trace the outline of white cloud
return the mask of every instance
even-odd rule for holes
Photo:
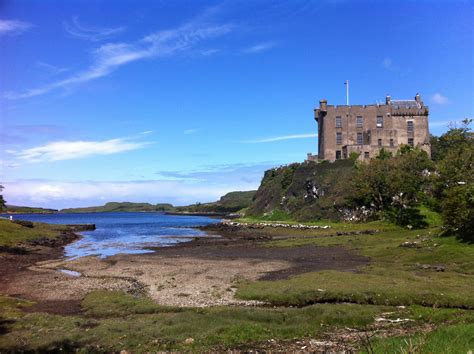
[[[249,54],[253,54],[258,53],[269,50],[275,47],[276,44],[273,42],[263,42],[265,43],[260,43],[244,49],[243,52]]]
[[[4,98],[13,99],[28,98],[45,94],[57,89],[65,89],[94,80],[101,78],[108,75],[124,65],[141,60],[153,58],[171,56],[187,51],[201,42],[227,33],[231,30],[232,26],[228,25],[215,25],[204,23],[199,19],[187,23],[180,27],[153,33],[135,42],[129,43],[108,43],[101,46],[93,52],[93,61],[89,68],[62,80],[56,81],[46,85],[18,93],[10,92],[4,94]]]
[[[105,28],[87,27],[79,23],[77,15],[76,17],[73,17],[71,23],[67,22],[64,22],[64,27],[67,33],[76,38],[85,40],[94,41],[92,42],[104,40],[108,38],[125,30],[125,27]]]
[[[431,96],[431,100],[434,104],[445,105],[451,102],[450,101],[446,96],[444,96],[440,93],[435,93],[435,94]]]
[[[15,205],[39,205],[47,207],[55,207],[88,206],[101,204],[108,201],[127,201],[156,203],[161,202],[168,202],[179,205],[201,202],[215,201],[228,192],[236,190],[247,190],[255,188],[255,184],[243,182],[237,185],[216,185],[189,183],[181,181],[162,181],[158,180],[142,181],[77,182],[44,181],[28,180],[8,181],[4,183],[6,188],[3,194],[8,202]]]
[[[0,20],[0,35],[7,34],[19,34],[31,28],[32,24],[26,22],[15,20]]]
[[[178,206],[198,202],[206,202],[218,200],[221,196],[231,191],[241,191],[257,189],[265,171],[278,165],[276,162],[262,162],[251,164],[238,163],[234,164],[203,166],[201,170],[187,171],[161,171],[156,173],[157,178],[152,180],[134,181],[76,181],[30,180],[2,181],[5,188],[4,195],[9,204],[62,208],[77,206],[87,206],[100,205],[110,201],[151,202],[149,203],[168,202]]]
[[[51,142],[41,146],[20,150],[12,153],[18,160],[30,163],[58,161],[63,160],[77,159],[97,155],[109,155],[141,148],[150,143],[131,141],[127,139],[119,138],[101,141],[61,141]]]
[[[387,58],[384,58],[382,62],[382,66],[386,69],[391,69],[393,64],[392,59],[389,57],[385,57]]]
[[[319,136],[315,133],[312,133],[308,134],[297,134],[274,137],[264,138],[261,139],[244,141],[244,143],[266,143],[279,141],[295,139],[299,139],[312,138]]]

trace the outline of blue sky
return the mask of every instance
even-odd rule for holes
[[[418,91],[430,109],[430,131],[437,136],[446,130],[449,122],[473,116],[473,4],[468,1],[209,1],[6,1],[0,2],[0,180],[5,187],[4,195],[9,203],[53,207],[98,205],[108,201],[143,201],[182,204],[215,200],[225,192],[257,188],[264,170],[277,165],[304,160],[307,152],[317,153],[317,126],[312,113],[320,98],[327,98],[330,104],[345,104],[345,79],[350,80],[352,104],[367,104],[383,101],[388,93],[395,99],[413,98]]]

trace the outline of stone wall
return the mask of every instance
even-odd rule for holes
[[[315,109],[315,118],[318,123],[318,159],[323,160],[329,160],[344,159],[349,157],[351,152],[356,152],[361,154],[360,158],[376,156],[381,148],[394,152],[398,150],[401,145],[412,143],[430,154],[428,115],[428,109],[417,95],[413,101],[392,101],[387,97],[386,104],[372,105],[344,105],[340,106],[328,105],[326,100],[321,100],[319,109]],[[340,127],[336,126],[336,117],[340,117]],[[342,139],[338,143],[336,137],[339,132]],[[409,131],[408,124],[413,124],[413,131]],[[361,117],[362,124],[358,124],[357,117]],[[358,133],[360,137],[358,142]]]

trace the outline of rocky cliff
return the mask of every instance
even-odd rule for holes
[[[350,181],[355,171],[354,160],[341,160],[333,163],[326,162],[318,163],[310,161],[288,165],[266,171],[260,186],[246,214],[250,216],[266,216],[270,219],[280,219],[289,218],[303,221],[323,219],[340,220],[343,216],[343,211],[347,203],[346,199],[350,190]]]

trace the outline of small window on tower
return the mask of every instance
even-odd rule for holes
[[[394,139],[390,139],[390,147],[394,147]]]
[[[357,116],[356,119],[356,126],[359,127],[363,127],[363,117],[361,116]]]
[[[414,139],[412,138],[408,138],[408,145],[412,147],[414,147]]]
[[[382,128],[383,126],[383,116],[377,116],[377,119],[376,124],[377,128]]]
[[[338,132],[336,134],[336,143],[337,145],[341,145],[342,143],[342,133]]]
[[[342,126],[342,118],[339,116],[337,116],[336,119],[335,124],[336,122],[336,128],[341,128]]]
[[[357,145],[363,145],[363,134],[361,133],[357,133]]]
[[[378,146],[381,147],[382,145],[382,139],[378,139]]]
[[[407,131],[409,132],[413,132],[414,130],[414,125],[413,121],[407,121]]]

